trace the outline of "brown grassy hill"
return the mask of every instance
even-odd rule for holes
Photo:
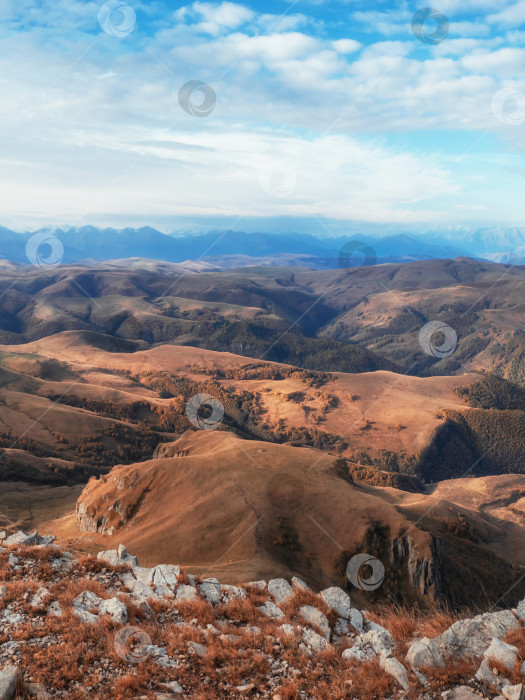
[[[4,406],[2,410],[4,429],[18,436],[18,425],[26,430],[41,413],[46,413],[31,430],[31,438],[50,449],[54,445],[65,459],[75,459],[75,452],[66,448],[80,439],[90,440],[108,430],[154,430],[157,442],[165,439],[160,432],[180,433],[191,427],[185,416],[185,404],[195,393],[213,393],[225,404],[227,426],[248,435],[272,441],[317,446],[351,458],[380,458],[384,451],[396,452],[400,457],[412,458],[422,450],[441,421],[440,412],[443,408],[461,411],[466,403],[454,390],[467,386],[474,380],[473,376],[420,378],[387,372],[318,374],[272,363],[246,363],[246,358],[229,353],[221,353],[180,346],[164,345],[146,350],[119,352],[119,345],[101,348],[100,336],[71,331],[22,345],[0,347],[3,359],[0,369]],[[67,442],[60,444],[55,433]],[[112,448],[106,435],[106,448]]]
[[[419,374],[450,374],[472,370],[490,369],[513,381],[525,383],[522,360],[525,350],[522,327],[524,309],[525,267],[519,266],[499,265],[466,259],[412,262],[405,265],[383,265],[345,276],[335,271],[321,272],[311,280],[298,273],[296,281],[305,283],[317,293],[327,295],[340,313],[317,332],[321,337],[363,344],[369,349],[395,362],[406,370]],[[450,358],[439,360],[421,354],[418,336],[423,325],[430,320],[440,320],[454,328],[458,336],[458,347]]]
[[[493,369],[512,381],[525,382],[522,368],[525,345],[522,331],[524,268],[463,259],[386,264],[358,271],[332,270],[324,271],[263,267],[239,270],[215,270],[189,264],[179,266],[142,260],[118,261],[82,266],[64,266],[54,270],[0,270],[1,311],[0,316],[0,342],[15,344],[34,340],[64,331],[90,331],[151,345],[170,342],[298,365],[308,369],[351,372],[400,369],[415,375],[461,374],[467,369]],[[439,320],[452,326],[458,334],[458,346],[452,357],[438,360],[422,353],[418,340],[419,329],[430,320]]]
[[[379,596],[394,595],[420,603],[441,597],[456,604],[496,601],[520,578],[525,561],[523,543],[516,549],[517,535],[524,530],[515,514],[508,518],[498,503],[518,491],[525,494],[525,476],[494,477],[471,487],[463,482],[447,482],[423,495],[353,483],[332,457],[316,450],[242,440],[229,433],[201,431],[184,435],[171,446],[171,454],[184,455],[151,460],[141,464],[115,467],[109,475],[90,481],[77,502],[78,522],[73,514],[39,528],[55,535],[69,546],[90,551],[111,548],[124,541],[147,565],[161,561],[177,563],[202,576],[216,575],[232,582],[278,575],[300,575],[318,588],[331,583],[343,584],[346,562],[357,552],[367,551],[385,562],[386,577]],[[484,587],[472,592],[472,581],[483,577]]]

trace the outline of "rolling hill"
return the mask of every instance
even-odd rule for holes
[[[343,584],[346,561],[358,551],[369,551],[384,562],[387,578],[378,596],[426,604],[440,600],[459,605],[485,603],[505,594],[510,580],[517,583],[517,600],[525,590],[525,582],[519,582],[525,551],[521,540],[525,476],[499,477],[476,480],[445,482],[423,494],[411,494],[391,488],[378,488],[357,483],[337,465],[332,456],[316,450],[242,440],[228,432],[190,431],[162,451],[165,456],[135,465],[115,467],[107,476],[91,480],[77,503],[76,514],[46,524],[43,529],[59,536],[59,541],[79,549],[110,548],[123,541],[148,565],[158,560],[183,563],[185,569],[203,577],[216,576],[231,583],[273,575],[288,577],[298,574],[316,588]],[[472,582],[483,577],[484,590],[472,591]],[[513,511],[502,509],[504,498]]]

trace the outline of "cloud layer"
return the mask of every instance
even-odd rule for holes
[[[131,15],[120,0],[109,6],[110,24],[99,25],[100,3],[69,0],[6,0],[0,8],[2,31],[0,132],[2,136],[0,214],[3,225],[20,228],[49,223],[79,224],[121,218],[122,225],[160,217],[175,229],[178,216],[229,216],[241,222],[243,216],[302,216],[387,222],[490,220],[524,221],[522,189],[525,118],[525,52],[520,24],[525,21],[525,2],[444,0],[438,9],[448,17],[448,33],[433,42],[437,24],[427,26],[422,40],[413,34],[406,4],[348,2],[289,3],[280,14],[268,12],[269,3],[197,2],[176,8],[161,2],[130,2]],[[217,103],[209,115],[202,119],[182,111],[178,98],[180,87],[192,79],[212,85]]]

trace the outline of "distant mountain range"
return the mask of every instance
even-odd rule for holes
[[[320,269],[331,269],[341,266],[340,255],[351,245],[363,244],[374,251],[368,262],[395,262],[462,257],[469,257],[502,262],[519,262],[525,255],[525,227],[497,227],[493,228],[432,230],[416,234],[377,235],[363,234],[323,238],[301,233],[249,233],[230,230],[191,234],[180,233],[168,235],[150,227],[117,229],[86,226],[78,228],[43,229],[30,233],[18,233],[6,228],[0,228],[0,258],[19,264],[27,264],[26,246],[29,240],[38,234],[43,240],[48,234],[50,243],[56,237],[63,246],[62,262],[69,263],[136,258],[145,258],[170,262],[183,262],[189,260],[200,260],[226,268],[254,265],[297,265]],[[39,251],[41,258],[48,257],[45,239]]]

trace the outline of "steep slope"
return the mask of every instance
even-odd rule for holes
[[[437,599],[459,605],[479,603],[487,596],[493,601],[508,591],[509,580],[519,588],[525,559],[525,547],[515,545],[525,525],[514,512],[509,519],[498,505],[503,497],[518,502],[517,491],[525,496],[525,476],[497,477],[477,485],[478,501],[473,502],[468,485],[445,482],[437,493],[413,494],[391,488],[378,488],[354,482],[344,463],[316,450],[242,440],[228,433],[202,431],[185,435],[171,445],[163,446],[154,460],[135,465],[114,467],[110,474],[90,481],[78,500],[76,513],[40,527],[79,549],[108,548],[121,541],[138,553],[146,562],[178,562],[201,576],[216,575],[228,581],[272,575],[299,575],[316,587],[343,582],[347,560],[359,552],[369,552],[382,561],[386,569],[385,582],[378,595],[426,603]],[[469,581],[483,575],[484,589],[473,594]]]

